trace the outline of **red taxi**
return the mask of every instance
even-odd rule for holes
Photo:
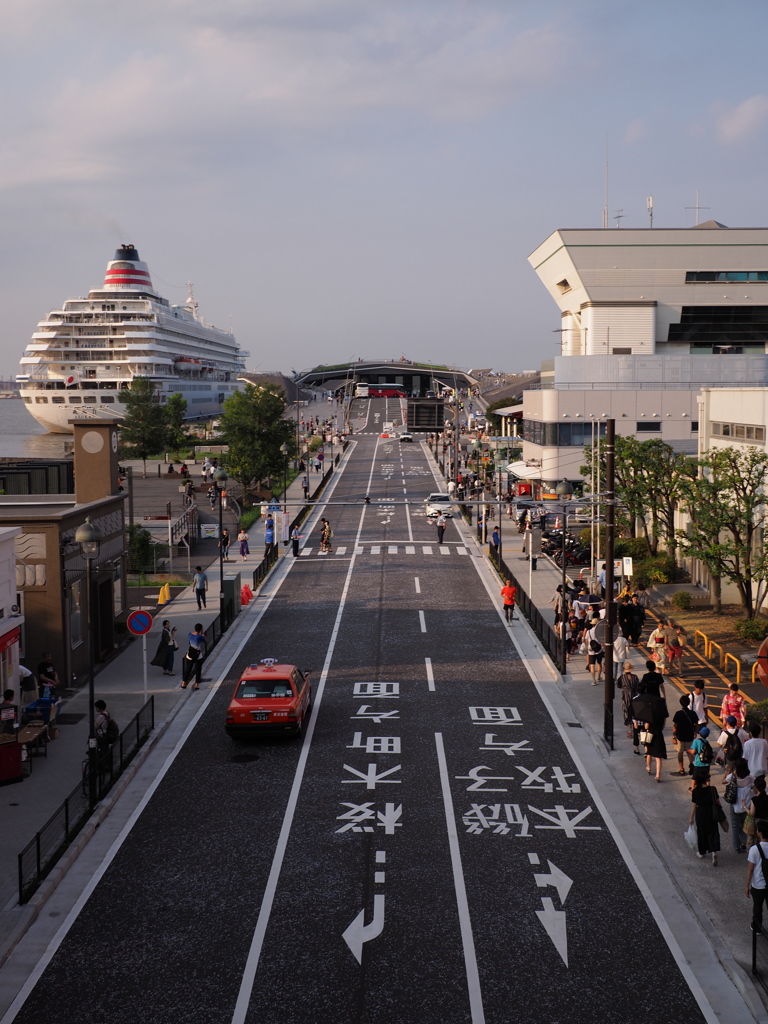
[[[228,735],[239,738],[249,738],[263,734],[279,732],[300,735],[311,708],[311,689],[309,673],[304,673],[295,666],[286,664],[278,664],[275,659],[264,659],[259,663],[248,666],[241,674],[227,710],[225,729]]]

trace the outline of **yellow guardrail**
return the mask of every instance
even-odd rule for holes
[[[736,673],[736,683],[740,685],[741,681],[741,675],[742,665],[740,660],[730,653],[725,653],[722,659],[721,668],[722,666],[723,671],[727,671],[728,667],[728,662],[730,661],[735,665]]]
[[[699,630],[694,630],[693,637],[693,643],[695,648],[698,648],[697,638],[701,637],[703,641],[703,647],[705,656],[707,656],[707,652],[709,643],[709,639],[707,635],[703,632]]]
[[[722,645],[710,640],[708,650],[705,650],[705,656],[711,661],[713,657],[712,651],[716,648],[720,652],[719,661],[719,668],[723,668],[725,656]]]

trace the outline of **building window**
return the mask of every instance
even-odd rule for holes
[[[699,425],[698,421],[691,421],[691,432],[697,433],[699,429]]]
[[[740,442],[750,444],[765,444],[765,426],[711,421],[710,428],[712,436],[732,438]]]
[[[562,281],[557,282],[556,286],[559,290],[561,294],[564,294],[571,290],[571,286],[566,278],[561,280]]]
[[[632,347],[615,347],[611,350],[613,355],[632,355]]]
[[[86,404],[94,404],[98,401],[97,400],[96,396],[87,396],[82,400]]]
[[[48,398],[46,397],[37,396],[34,401],[38,404],[47,404],[48,402]]]
[[[80,404],[81,402],[81,397],[77,396],[70,396],[69,400],[71,404]]]
[[[60,396],[53,396],[51,400],[53,404],[64,404],[65,402],[65,398]]]
[[[768,271],[697,271],[695,272],[686,272],[685,283],[727,283],[731,282],[742,283],[755,283],[768,282]]]
[[[648,433],[652,432],[659,433],[661,432],[661,421],[638,421],[636,424],[636,432],[641,433]]]
[[[101,402],[106,404],[113,403],[114,403],[114,396],[103,395],[102,397],[101,395]]]
[[[83,581],[75,581],[70,588],[70,642],[73,649],[78,646],[83,642]]]

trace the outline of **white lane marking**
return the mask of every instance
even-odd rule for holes
[[[350,561],[341,598],[314,702],[314,707],[302,748],[273,859],[257,922],[248,955],[231,1024],[244,1024],[246,1019],[258,968],[260,956],[271,912],[302,783],[331,661],[336,643],[355,564],[355,555]],[[371,465],[367,492],[369,494],[379,443],[377,439]],[[362,508],[356,539],[359,545],[366,510]]]
[[[471,1018],[472,1024],[484,1024],[485,1020],[475,948],[458,839],[455,816],[442,737],[442,733],[435,733],[436,748],[446,820],[446,824],[463,949],[468,987]]]
[[[466,548],[462,546],[458,546],[457,549],[457,553],[460,555],[468,555],[468,552]]]
[[[369,552],[373,555],[377,555],[380,554],[380,547],[381,546],[375,545],[371,547],[371,551]]]
[[[388,553],[391,554],[396,554],[398,553],[398,549],[396,545],[389,545],[388,548]]]
[[[419,594],[421,593],[420,581],[418,577],[415,577],[414,580],[416,593]]]
[[[345,555],[347,550],[347,546],[342,546],[336,549],[336,555]]]
[[[411,555],[415,554],[415,546],[411,545],[406,545],[405,548],[405,553],[407,554],[411,554]]]
[[[420,627],[422,634],[427,632],[424,614],[424,610],[419,610],[418,614],[419,614]]]
[[[307,556],[311,555],[313,548],[311,547],[304,547],[301,552],[301,556]]]
[[[407,490],[406,487],[403,487],[403,494],[407,494]]]
[[[441,554],[446,555],[450,555],[450,548],[446,545],[441,545],[443,544],[439,545],[439,550]]]
[[[431,658],[425,657],[425,664],[428,683],[428,691],[435,691],[434,676],[432,666]]]
[[[424,555],[432,555],[433,551],[431,546],[423,546],[422,550]]]
[[[385,921],[385,896],[377,893],[374,897],[373,918],[367,926],[364,922],[366,910],[362,910],[341,936],[360,965],[362,960],[363,945],[379,936],[383,930]],[[375,881],[379,881],[378,875],[382,876],[380,881],[384,881],[384,872],[377,872]]]

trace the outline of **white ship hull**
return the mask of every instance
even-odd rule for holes
[[[122,246],[108,264],[103,286],[91,290],[87,298],[69,299],[40,322],[23,356],[17,382],[26,408],[42,426],[52,433],[72,433],[71,419],[123,419],[126,409],[119,396],[137,376],[153,380],[159,403],[164,404],[173,393],[180,393],[187,403],[186,418],[191,421],[219,416],[226,400],[239,386],[245,355],[231,334],[217,329],[199,318],[192,294],[183,306],[172,306],[154,291],[146,264],[140,261],[134,246]]]

